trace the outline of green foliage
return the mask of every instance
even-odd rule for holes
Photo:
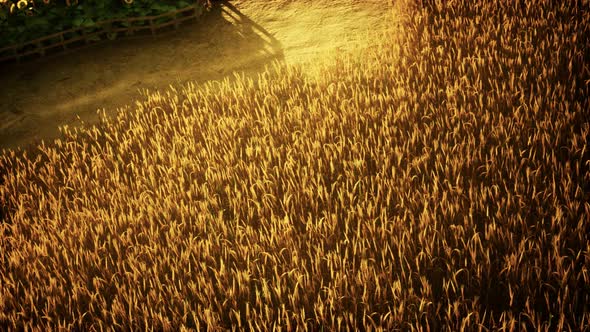
[[[4,3],[0,2],[0,48],[22,43],[65,30],[73,28],[85,27],[89,28],[96,27],[96,23],[105,20],[120,18],[159,15],[171,11],[188,7],[191,3],[183,0],[164,2],[156,0],[144,0],[128,2],[117,0],[89,0],[82,3],[70,2],[50,2],[46,4],[42,1],[35,2],[24,0],[17,2],[13,0],[8,0]],[[116,38],[116,34],[109,33],[108,38]],[[129,24],[119,23],[120,28]],[[139,21],[134,24],[149,24]],[[170,19],[165,17],[164,21]]]

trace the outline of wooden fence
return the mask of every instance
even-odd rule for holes
[[[172,26],[177,29],[181,23],[189,20],[198,18],[202,12],[204,1],[198,0],[194,4],[184,8],[172,11],[155,16],[149,16],[114,19],[96,22],[92,27],[81,27],[69,29],[40,38],[19,44],[12,45],[4,48],[0,48],[0,62],[15,60],[19,62],[25,57],[38,55],[42,56],[46,55],[48,51],[53,51],[61,52],[69,50],[68,46],[75,46],[72,43],[81,42],[85,45],[102,40],[110,34],[124,32],[127,37],[141,31],[150,30],[152,35],[156,35],[158,31],[165,27]],[[155,20],[163,19],[163,23],[156,24]],[[124,25],[121,27],[113,27],[113,25]]]

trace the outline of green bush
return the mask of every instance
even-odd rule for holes
[[[78,3],[68,0],[54,2],[50,0],[37,1],[33,0],[0,0],[0,48],[29,41],[72,28],[85,27],[91,28],[96,26],[96,22],[116,18],[135,17],[157,15],[189,6],[191,2],[183,0],[166,1],[150,0],[142,0],[138,1],[130,0],[90,0]]]

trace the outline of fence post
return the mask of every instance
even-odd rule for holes
[[[68,49],[67,48],[64,38],[64,34],[62,31],[60,34],[60,39],[62,46],[64,50],[64,51]]]
[[[155,36],[155,30],[153,22],[153,20],[151,17],[149,20],[150,24],[150,28],[151,30],[152,36]]]
[[[17,63],[20,63],[20,56],[18,52],[18,46],[16,46],[12,49],[14,54],[14,55],[17,61]]]
[[[45,49],[44,49],[41,41],[37,41],[36,44],[38,52],[42,56],[46,55],[45,54]]]

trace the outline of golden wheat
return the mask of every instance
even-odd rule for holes
[[[0,245],[0,327],[11,329],[81,328],[89,331],[106,327],[161,330],[194,329],[308,330],[353,328],[379,330],[581,330],[590,325],[590,245],[589,70],[590,4],[586,1],[431,1],[410,6],[402,28],[385,35],[360,55],[343,55],[319,69],[320,75],[311,79],[302,67],[274,67],[253,80],[242,76],[233,80],[152,93],[114,118],[104,117],[98,126],[63,130],[63,139],[24,150],[4,152],[0,159],[2,217]]]

